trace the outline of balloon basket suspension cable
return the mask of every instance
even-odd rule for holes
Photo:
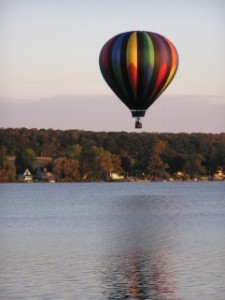
[[[135,128],[137,129],[141,129],[142,127],[141,117],[144,117],[145,113],[145,110],[132,110],[131,113],[132,111],[132,116],[136,118],[135,124]]]

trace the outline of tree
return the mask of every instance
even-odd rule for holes
[[[66,159],[68,160],[64,160],[63,164],[62,173],[63,171],[63,176],[65,181],[79,181],[80,179],[79,166],[79,162],[77,160],[73,159]]]
[[[63,176],[62,167],[64,160],[64,159],[65,158],[61,157],[56,159],[53,161],[53,171],[52,169],[55,178],[57,182],[58,181],[62,181],[61,180]]]
[[[182,155],[174,155],[176,156],[172,157],[170,162],[169,165],[170,168],[169,169],[171,174],[173,174],[180,171],[181,173],[184,169],[184,168],[186,160],[184,156]]]
[[[113,164],[112,169],[112,171],[118,173],[122,172],[121,161],[120,157],[117,155],[112,155],[112,166]]]
[[[99,132],[72,130],[34,129],[20,128],[0,128],[0,165],[5,165],[5,156],[17,156],[16,162],[17,172],[23,173],[27,167],[32,173],[33,165],[34,153],[38,156],[51,156],[53,159],[60,158],[76,160],[79,162],[79,170],[82,177],[88,176],[89,180],[96,180],[101,177],[105,170],[116,170],[119,172],[119,164],[115,162],[114,155],[121,162],[121,166],[125,173],[134,176],[141,177],[149,175],[153,177],[166,177],[167,167],[166,162],[169,166],[168,172],[172,175],[179,171],[192,173],[197,171],[198,174],[203,174],[206,170],[212,175],[216,172],[218,165],[225,169],[225,133],[215,134],[208,134],[196,133],[192,134],[182,133],[177,134],[167,133],[149,133],[143,132],[139,133],[129,132]],[[192,167],[194,158],[191,155],[201,155],[201,159]],[[109,155],[103,154],[105,150]]]
[[[69,148],[69,152],[68,157],[72,159],[75,159],[79,161],[81,157],[82,150],[82,146],[78,144],[76,144],[74,145]]]
[[[88,177],[94,180],[99,180],[100,178],[104,178],[108,176],[108,174],[113,167],[113,161],[112,156],[110,152],[105,150],[101,147],[92,146],[90,149],[83,152],[82,159],[81,169],[82,177]]]
[[[16,170],[15,166],[8,162],[5,162],[4,167],[0,167],[0,182],[14,182],[16,178]]]
[[[16,175],[16,169],[14,165],[8,161],[8,159],[6,155],[6,151],[5,147],[1,147],[0,150],[0,182],[11,182],[15,181]]]
[[[6,159],[6,149],[3,145],[0,149],[0,167],[3,168],[4,168],[5,163]]]
[[[77,160],[73,159],[68,159],[61,157],[53,161],[53,171],[56,181],[78,181],[80,180],[79,163]]]
[[[184,171],[188,174],[189,174],[191,178],[193,178],[199,175],[203,175],[206,174],[206,169],[204,165],[203,166],[204,161],[204,157],[200,154],[190,154],[186,156],[186,162],[184,166]]]
[[[168,165],[161,159],[160,155],[166,148],[166,143],[163,141],[159,141],[154,145],[152,150],[150,153],[149,158],[147,164],[147,171],[153,180],[157,180],[159,178],[164,178],[168,176],[166,169],[168,169]]]
[[[123,156],[121,160],[121,166],[124,171],[126,179],[127,177],[128,179],[128,176],[131,172],[134,164],[134,160],[127,156]]]
[[[33,169],[33,164],[36,158],[35,152],[31,149],[23,149],[19,151],[16,157],[15,162],[16,167],[17,171],[18,174],[22,174],[26,169],[29,169],[32,173]]]

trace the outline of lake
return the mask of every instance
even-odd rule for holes
[[[130,299],[173,300],[180,299],[225,300],[225,182],[172,182],[152,183],[68,183],[0,184],[0,299],[40,299],[85,300]]]

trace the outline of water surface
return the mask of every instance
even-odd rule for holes
[[[90,299],[142,299],[165,300],[185,299],[224,300],[225,286],[225,182],[207,182],[199,183],[84,183],[62,184],[0,184],[0,299],[79,299],[83,300]]]

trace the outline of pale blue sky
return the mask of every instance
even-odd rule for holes
[[[87,115],[89,127],[74,123],[74,128],[83,129],[96,129],[95,124],[99,111],[104,115],[104,99],[98,109],[96,101],[96,112],[88,109],[88,101],[93,98],[84,96],[93,96],[94,102],[97,95],[111,96],[112,92],[105,83],[99,70],[98,61],[99,52],[104,43],[111,37],[121,32],[132,30],[143,30],[157,32],[169,38],[177,48],[180,60],[179,68],[175,78],[162,97],[157,101],[165,101],[167,95],[176,111],[177,96],[190,100],[190,107],[195,107],[192,102],[196,100],[198,109],[203,105],[206,97],[209,104],[216,106],[219,101],[224,112],[225,102],[225,0],[173,0],[169,1],[133,0],[96,1],[56,0],[0,0],[0,63],[1,67],[0,76],[0,106],[2,101],[34,101],[60,99],[69,99],[74,102],[73,107],[83,113]],[[0,126],[20,126],[24,126],[22,111],[21,114],[21,125],[14,122],[10,117],[10,112],[0,107]],[[225,125],[220,116],[215,115],[214,122],[212,121],[212,132],[225,131]],[[123,118],[130,119],[130,113],[123,104],[119,105],[115,103],[111,110],[116,116],[120,108],[124,113]],[[117,130],[109,120],[104,120],[98,130]],[[79,110],[78,96],[83,96],[82,101],[86,101],[86,108],[85,112]],[[41,124],[36,127],[58,127],[54,122],[50,124]],[[181,128],[182,131],[197,131],[193,123],[189,128]],[[145,130],[152,130],[147,125],[151,107],[145,119]],[[121,130],[131,130],[129,121]],[[27,120],[26,127],[32,127],[32,121]],[[65,123],[68,116],[64,115],[64,128]],[[168,131],[159,126],[159,130]],[[203,126],[199,131],[204,131],[204,121]],[[171,105],[168,99],[166,105]],[[120,101],[114,97],[113,101]],[[169,127],[174,128],[172,122]],[[202,116],[206,120],[208,116]],[[68,126],[72,127],[71,121]]]

